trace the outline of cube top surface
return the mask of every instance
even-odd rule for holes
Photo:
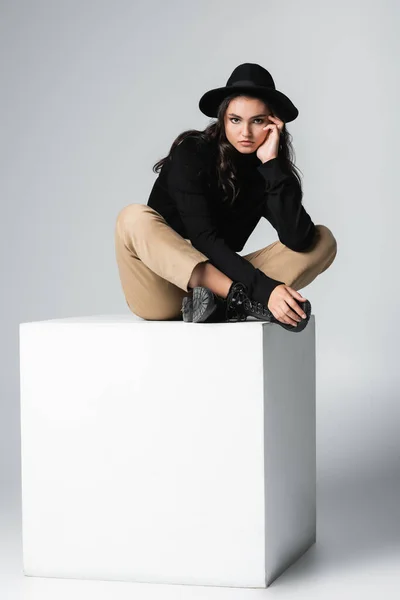
[[[233,326],[245,328],[259,326],[277,326],[277,324],[266,321],[261,321],[257,319],[249,317],[247,321],[241,322],[205,323],[187,323],[183,321],[170,321],[154,320],[156,321],[145,320],[133,314],[102,314],[98,315],[94,315],[67,317],[26,322],[20,323],[20,326],[40,324],[93,324],[98,325],[105,324],[109,325],[120,324],[138,324],[150,326],[167,327],[191,327],[195,326],[218,327],[231,327]],[[281,330],[286,331],[279,326],[278,326]],[[310,320],[314,318],[312,314]]]

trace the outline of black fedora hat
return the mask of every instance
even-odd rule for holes
[[[276,113],[279,118],[286,123],[292,121],[297,118],[299,111],[287,96],[280,91],[276,90],[274,81],[270,73],[260,65],[252,63],[243,63],[235,68],[229,78],[225,87],[216,88],[206,92],[201,98],[199,102],[199,107],[202,113],[210,117],[217,117],[218,108],[220,104],[226,97],[235,92],[249,92],[266,101]]]

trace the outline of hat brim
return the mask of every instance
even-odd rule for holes
[[[247,92],[263,99],[271,104],[278,114],[279,117],[286,123],[292,121],[297,118],[299,111],[287,96],[280,91],[265,87],[257,86],[227,86],[219,88],[213,89],[205,93],[199,100],[199,108],[202,113],[209,117],[217,117],[219,105],[225,98],[233,93]]]

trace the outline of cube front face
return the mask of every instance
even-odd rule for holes
[[[106,323],[64,321],[20,324],[22,514],[24,571],[28,575],[265,588],[265,478],[263,324],[254,322],[233,324],[185,324],[181,322]]]

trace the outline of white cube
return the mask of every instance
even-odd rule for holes
[[[315,319],[313,314],[305,330],[294,334],[273,323],[252,320],[235,323],[186,323],[182,321],[146,321],[131,315],[109,315],[20,323],[20,359],[23,571],[31,576],[260,588],[265,588],[316,541]]]

